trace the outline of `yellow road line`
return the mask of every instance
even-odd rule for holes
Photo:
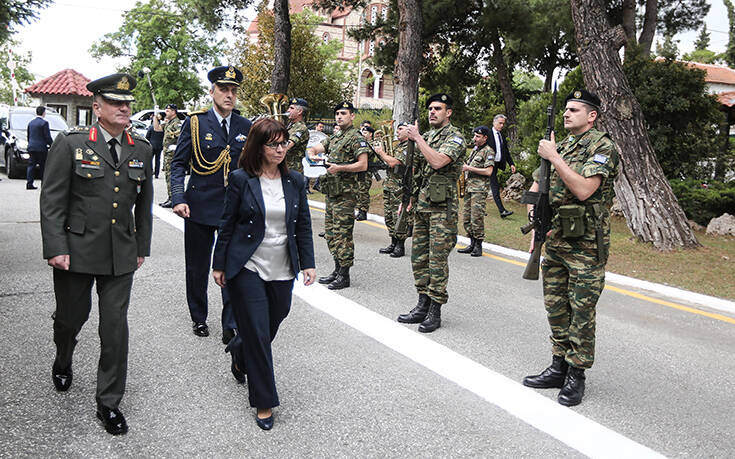
[[[606,285],[605,289],[627,296],[671,308],[690,313],[710,318],[732,324],[735,324],[735,319],[721,314],[709,312],[668,301],[655,298],[629,290],[613,286]],[[527,263],[483,252],[483,256],[519,266],[526,266]],[[378,228],[387,229],[384,225],[374,222],[365,220],[361,222]],[[311,209],[324,213],[323,209],[311,207]],[[457,247],[463,248],[466,245],[458,244]]]

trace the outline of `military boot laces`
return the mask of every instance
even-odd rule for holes
[[[472,237],[470,238],[471,242],[470,245],[464,248],[456,250],[459,253],[467,254],[472,252],[473,251],[476,244],[476,239]]]
[[[403,323],[420,323],[424,321],[428,312],[429,308],[430,298],[425,294],[420,294],[417,304],[409,313],[398,315],[397,321]]]
[[[335,258],[335,266],[334,271],[327,276],[320,277],[317,281],[321,284],[329,284],[333,282],[337,276],[338,272],[340,268],[338,261]]]
[[[523,379],[523,385],[535,388],[559,388],[563,387],[569,366],[564,357],[553,355],[552,364],[540,373],[541,374],[528,376]]]
[[[442,305],[432,300],[430,303],[429,310],[425,320],[418,326],[418,331],[424,333],[430,333],[441,327],[441,307]]]
[[[335,278],[333,282],[328,285],[328,289],[333,290],[337,290],[346,288],[350,286],[349,267],[340,267]]]
[[[473,257],[478,257],[482,256],[483,252],[482,247],[482,240],[476,239],[475,244],[470,254]]]
[[[386,247],[382,248],[379,249],[379,253],[384,254],[389,254],[393,252],[395,248],[397,243],[397,239],[394,237],[392,238],[391,239],[391,244]]]
[[[564,384],[558,396],[558,402],[565,406],[575,406],[581,403],[584,394],[585,386],[585,378],[584,369],[574,367],[570,366],[565,379]]]
[[[392,253],[391,252],[390,257],[396,258],[403,257],[405,254],[405,240],[396,240],[396,244],[394,249]]]

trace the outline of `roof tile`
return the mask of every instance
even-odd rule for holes
[[[33,95],[76,95],[90,97],[94,95],[86,89],[86,84],[92,81],[80,73],[72,69],[65,69],[30,86],[24,89],[25,92]]]

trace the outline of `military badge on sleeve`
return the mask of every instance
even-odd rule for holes
[[[455,136],[450,139],[450,140],[455,143],[459,145],[461,145],[463,144],[463,140],[462,138],[458,136]]]
[[[367,145],[368,144],[364,141],[360,141],[360,147],[366,147]]]
[[[593,158],[593,161],[600,164],[606,164],[609,158],[607,156],[600,154],[595,154]]]

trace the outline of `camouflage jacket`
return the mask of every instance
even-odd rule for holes
[[[406,157],[408,144],[407,140],[402,142],[395,142],[393,149],[393,156],[388,152],[385,153],[395,158],[401,162],[401,164],[395,167],[386,169],[386,178],[383,185],[384,189],[392,191],[397,191],[401,188],[403,180],[403,173],[405,169]]]
[[[327,162],[339,164],[350,164],[356,162],[361,155],[370,153],[370,148],[366,141],[357,129],[352,126],[346,129],[325,139],[320,143],[324,146]],[[336,174],[341,180],[343,184],[350,186],[357,184],[359,173],[341,172]]]
[[[181,121],[175,116],[172,120],[166,122],[164,127],[163,142],[163,147],[162,151],[165,153],[170,145],[176,145],[180,133],[181,127]]]
[[[466,162],[468,166],[484,169],[495,165],[494,159],[495,151],[487,144],[479,150],[476,146],[470,154]],[[490,182],[490,176],[481,175],[471,172],[466,172],[466,183],[465,188],[468,193],[481,192],[488,193]]]
[[[305,157],[305,153],[310,135],[307,127],[303,121],[297,121],[297,122],[289,124],[288,128],[289,138],[290,141],[294,142],[294,146],[288,151],[288,157],[292,158],[299,162]]]
[[[417,212],[447,211],[447,204],[451,205],[450,212],[457,212],[457,183],[466,151],[465,143],[460,130],[450,123],[441,128],[432,130],[424,134],[423,137],[431,148],[448,156],[451,161],[440,169],[434,169],[417,147],[414,162],[415,179],[414,184],[415,208]],[[444,176],[447,188],[446,193],[447,199],[442,202],[432,202],[429,198],[429,189],[434,176]]]

